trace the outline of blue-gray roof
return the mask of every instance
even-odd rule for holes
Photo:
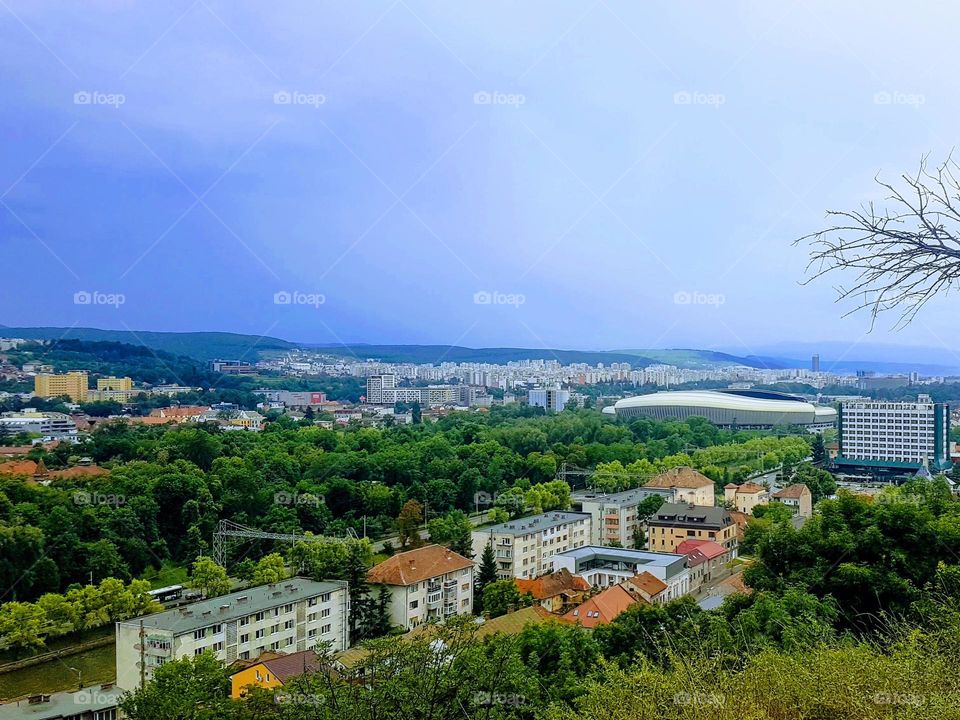
[[[560,511],[555,511],[532,516],[520,518],[480,529],[476,532],[481,532],[493,534],[504,534],[521,535],[539,532],[557,527],[572,522],[591,519],[591,515],[587,513]]]

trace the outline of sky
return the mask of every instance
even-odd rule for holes
[[[896,318],[843,317],[852,305],[835,303],[840,276],[803,285],[808,250],[792,241],[826,225],[825,212],[884,198],[875,181],[915,171],[922,156],[943,160],[957,142],[954,33],[960,10],[942,4],[919,7],[889,2],[635,2],[604,0],[455,3],[426,0],[261,3],[242,0],[80,1],[0,0],[0,267],[0,324],[176,331],[221,330],[320,343],[400,343],[604,349],[658,347],[716,348],[751,355],[788,342],[834,343],[853,357],[873,343],[920,346],[956,356],[954,299],[937,300],[906,330],[891,332]]]

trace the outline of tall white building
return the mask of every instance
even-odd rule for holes
[[[529,391],[528,398],[528,405],[532,407],[542,407],[550,411],[558,412],[563,410],[570,399],[570,391],[562,389],[558,386],[551,388],[536,388]]]
[[[279,583],[254,587],[162,612],[116,623],[116,656],[117,686],[124,690],[132,691],[151,678],[155,668],[169,661],[201,654],[208,650],[225,663],[259,656],[265,649],[289,653],[313,648],[320,642],[329,641],[334,651],[346,649],[349,644],[348,632],[349,600],[347,583],[340,581],[319,582],[307,578],[295,577]]]
[[[372,375],[367,378],[366,402],[370,404],[385,404],[383,390],[395,388],[397,379],[396,375],[390,374],[381,374],[379,375]],[[396,400],[391,400],[390,405]]]
[[[849,401],[842,403],[839,415],[839,452],[835,462],[840,466],[852,466],[894,470],[916,470],[924,466],[934,470],[945,470],[951,467],[949,448],[950,418],[949,406],[933,402],[928,395],[920,395],[917,402]]]
[[[472,535],[474,556],[480,558],[487,544],[492,543],[497,565],[498,578],[533,578],[555,571],[553,557],[559,553],[590,544],[591,529],[590,515],[585,513],[555,511],[529,517],[525,517],[473,531]]]
[[[391,596],[389,609],[391,622],[408,630],[429,620],[441,620],[457,614],[471,614],[473,607],[474,561],[439,545],[431,545],[396,554],[369,570],[368,579],[371,584],[386,586]]]

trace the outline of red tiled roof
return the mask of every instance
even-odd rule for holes
[[[595,628],[598,624],[612,622],[619,614],[639,600],[619,585],[615,585],[596,595],[562,616],[566,620],[577,623],[587,628]]]
[[[737,487],[737,494],[743,493],[744,494],[753,494],[762,492],[766,489],[761,486],[751,483],[746,483]]]
[[[626,580],[625,583],[633,586],[648,596],[652,598],[658,595],[667,589],[667,584],[649,572],[645,571]]]
[[[590,585],[581,577],[572,574],[564,567],[560,571],[531,580],[517,579],[516,583],[521,594],[531,594],[536,600],[542,600],[560,595],[565,592],[578,591],[590,591]]]
[[[677,487],[691,489],[695,489],[714,485],[712,480],[693,468],[689,467],[679,467],[670,469],[656,476],[645,484],[646,487],[668,488]]]
[[[290,678],[309,672],[319,670],[321,666],[317,655],[312,649],[298,652],[269,659],[263,660],[262,664],[279,680],[283,682]]]
[[[804,483],[799,483],[790,485],[774,493],[773,497],[779,499],[798,499],[804,495],[810,493],[809,489]]]
[[[695,565],[707,560],[711,560],[724,555],[729,551],[721,545],[713,541],[690,539],[682,542],[677,546],[675,553],[686,555]]]
[[[413,550],[399,553],[368,570],[368,580],[372,583],[401,586],[406,586],[462,569],[473,567],[473,561],[443,546],[434,544]]]

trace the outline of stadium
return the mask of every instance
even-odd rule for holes
[[[796,396],[783,393],[767,391],[723,389],[717,390],[669,391],[625,398],[604,409],[604,413],[613,414],[621,418],[645,417],[658,420],[684,420],[691,417],[704,417],[713,424],[724,427],[769,428],[780,425],[794,425],[816,430],[835,426],[838,414],[834,408],[815,405]]]

